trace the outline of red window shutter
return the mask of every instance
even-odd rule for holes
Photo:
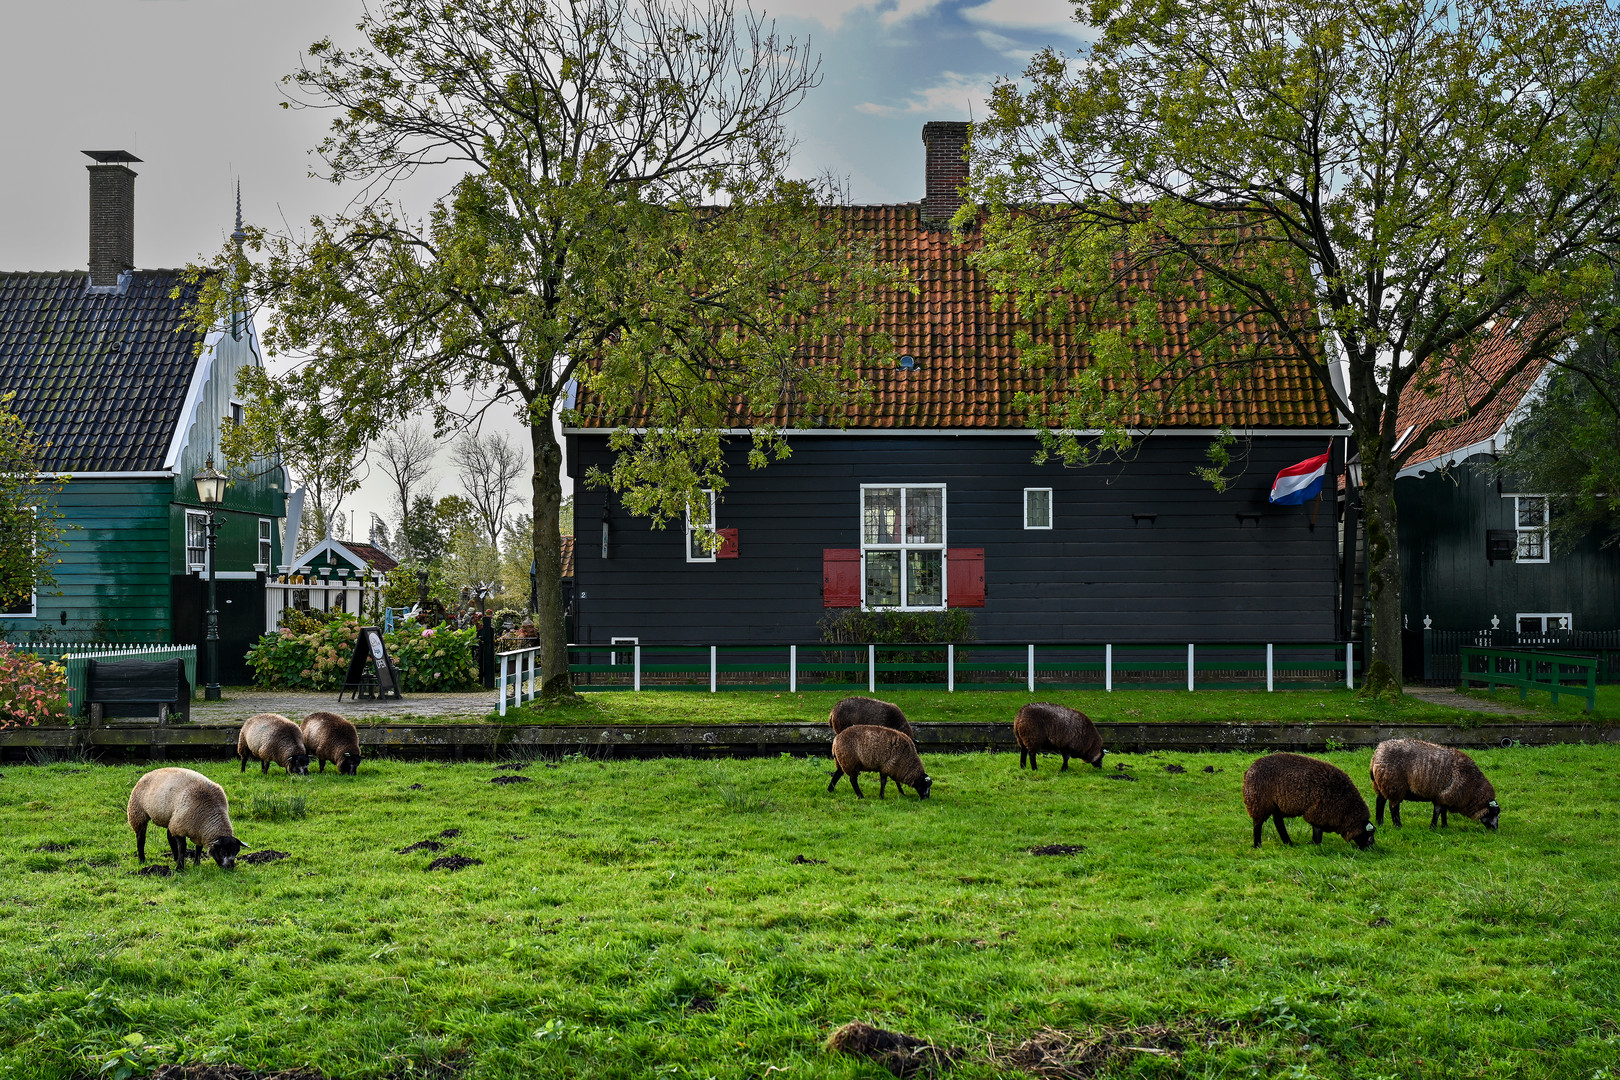
[[[734,528],[717,529],[717,532],[721,539],[721,545],[716,553],[716,559],[734,559],[739,557],[739,540],[738,529]]]
[[[861,595],[861,553],[859,549],[823,549],[823,590],[824,606],[830,608],[859,607]]]
[[[984,554],[983,548],[959,548],[947,550],[947,602],[949,607],[983,607],[985,603]]]

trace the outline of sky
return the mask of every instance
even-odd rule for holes
[[[322,37],[352,44],[362,4],[355,0],[78,0],[61,4],[0,0],[0,101],[0,270],[78,270],[87,264],[87,182],[82,149],[124,149],[137,156],[135,259],[140,268],[179,267],[213,254],[233,229],[235,186],[239,180],[245,219],[274,229],[296,228],[312,215],[339,212],[351,194],[309,174],[321,164],[312,154],[328,119],[316,110],[285,109],[281,78],[298,67],[304,48]],[[757,0],[757,7],[821,57],[822,83],[788,119],[800,142],[794,168],[803,175],[832,174],[846,180],[850,196],[858,203],[909,202],[923,195],[923,122],[983,117],[986,92],[998,76],[1015,76],[1039,47],[1075,50],[1085,34],[1070,0],[818,0]],[[361,539],[372,511],[391,519],[381,474],[376,471],[342,509],[358,513]],[[457,490],[445,452],[436,478],[440,495]],[[419,180],[423,201],[437,194],[431,176]],[[516,421],[496,424],[517,434]]]

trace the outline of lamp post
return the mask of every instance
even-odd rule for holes
[[[221,696],[218,674],[219,631],[215,584],[215,556],[218,520],[215,508],[222,502],[228,477],[217,471],[210,456],[205,467],[194,476],[199,502],[208,508],[205,526],[207,539],[208,599],[206,638],[208,655],[207,664],[208,681],[205,687],[205,700],[219,700]]]

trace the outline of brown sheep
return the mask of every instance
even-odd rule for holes
[[[832,709],[829,715],[829,723],[835,736],[849,727],[857,725],[872,725],[884,727],[901,732],[915,743],[916,738],[914,730],[899,707],[891,703],[864,696],[852,696],[840,700]]]
[[[146,773],[135,784],[127,804],[127,821],[136,835],[138,860],[144,864],[146,831],[150,822],[166,829],[171,853],[180,872],[185,868],[188,838],[198,844],[192,858],[199,863],[204,850],[224,869],[233,869],[237,856],[245,845],[234,837],[225,790],[218,784],[193,770],[169,766]]]
[[[1401,827],[1400,805],[1404,801],[1427,801],[1433,804],[1430,827],[1447,824],[1448,811],[1455,810],[1493,830],[1498,829],[1500,810],[1492,785],[1469,755],[1459,750],[1416,739],[1400,739],[1381,742],[1372,756],[1370,774],[1376,794],[1376,821],[1382,825],[1387,800],[1395,827]]]
[[[1060,771],[1067,770],[1071,755],[1100,768],[1105,754],[1100,734],[1092,721],[1084,713],[1053,703],[1032,703],[1022,707],[1014,719],[1014,734],[1020,748],[1020,769],[1027,763],[1032,771],[1037,769],[1037,754],[1041,751],[1061,753],[1063,761]]]
[[[328,761],[334,764],[340,774],[356,774],[361,760],[357,728],[352,722],[331,712],[317,711],[305,718],[300,725],[301,734],[310,756],[319,761],[319,771],[323,772]]]
[[[1290,753],[1276,753],[1259,759],[1245,772],[1242,791],[1244,804],[1254,824],[1253,833],[1254,847],[1260,848],[1264,821],[1271,816],[1283,844],[1293,844],[1284,826],[1285,817],[1303,817],[1313,828],[1313,843],[1320,845],[1324,831],[1334,831],[1362,850],[1372,845],[1375,836],[1365,802],[1347,773],[1326,762]]]
[[[237,753],[241,761],[241,771],[245,772],[249,758],[261,759],[263,774],[267,774],[271,762],[285,767],[287,773],[307,775],[309,758],[299,727],[286,717],[271,712],[253,716],[244,722],[239,732]]]
[[[903,793],[902,783],[912,786],[923,800],[929,797],[932,782],[924,770],[913,741],[898,731],[877,725],[854,725],[835,735],[831,748],[835,766],[828,788],[829,794],[834,790],[840,777],[847,775],[857,797],[864,798],[858,784],[858,775],[863,771],[878,771],[880,775],[880,799],[884,797],[886,783],[892,778]]]

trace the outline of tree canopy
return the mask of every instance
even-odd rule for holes
[[[55,547],[61,535],[61,512],[54,507],[53,496],[61,489],[61,482],[40,479],[44,446],[10,406],[14,393],[0,393],[0,618],[7,612],[31,609],[30,597],[38,588],[54,585]]]
[[[363,14],[357,50],[317,41],[290,82],[299,105],[332,110],[332,129],[318,150],[331,180],[367,183],[364,203],[343,214],[314,218],[301,236],[248,230],[249,259],[224,255],[211,301],[217,308],[239,295],[269,311],[266,347],[299,363],[274,385],[248,386],[248,409],[268,409],[292,439],[319,416],[337,417],[354,453],[404,417],[432,412],[438,430],[469,424],[486,408],[512,408],[531,430],[533,552],[540,579],[541,662],[548,696],[570,692],[558,580],[561,453],[551,423],[572,379],[587,384],[608,407],[635,407],[648,418],[646,434],[625,433],[611,482],[639,512],[674,517],[696,487],[723,487],[719,429],[734,400],[804,400],[807,416],[842,396],[848,364],[873,345],[859,334],[875,290],[895,279],[823,209],[838,193],[827,184],[786,179],[792,141],[782,120],[818,79],[807,44],[777,36],[772,25],[721,0],[699,5],[638,0],[395,0]],[[390,195],[394,181],[442,173],[445,194],[413,218]],[[795,361],[808,341],[830,342],[843,364],[805,365]],[[787,453],[780,431],[756,431],[754,465]]]
[[[1496,322],[1540,312],[1519,359],[1473,400],[1476,414],[1525,366],[1555,354],[1607,307],[1620,214],[1620,41],[1614,12],[1597,0],[1552,4],[1526,0],[1095,0],[1088,8],[1098,39],[1078,59],[1047,50],[1033,59],[1022,82],[1002,82],[972,140],[972,191],[988,208],[979,263],[1024,312],[1044,316],[1077,295],[1089,298],[1097,325],[1121,312],[1140,311],[1137,333],[1092,336],[1093,367],[1057,394],[1045,415],[1051,447],[1079,459],[1091,448],[1070,432],[1101,428],[1122,444],[1126,404],[1170,406],[1213,385],[1260,388],[1269,358],[1281,351],[1303,358],[1355,433],[1362,464],[1372,614],[1373,690],[1399,690],[1401,620],[1393,477],[1452,416],[1406,435],[1398,403],[1409,384],[1425,391],[1470,368],[1471,356]],[[1152,361],[1155,305],[1188,305],[1199,365],[1166,370]],[[1036,336],[1025,342],[1029,362],[1043,363],[1043,344]],[[977,221],[967,206],[958,226]]]

